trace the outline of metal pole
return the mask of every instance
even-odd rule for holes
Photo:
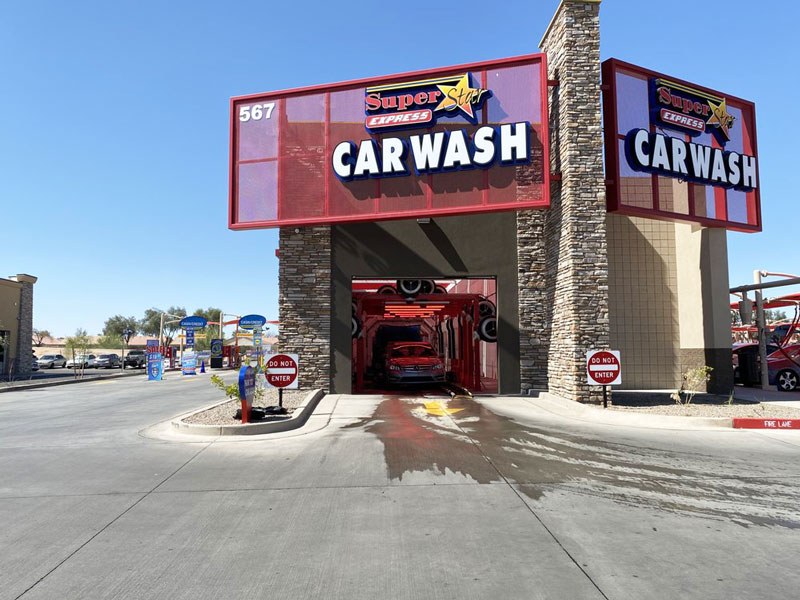
[[[603,385],[603,404],[604,408],[607,408],[607,386],[605,385]]]
[[[159,343],[159,346],[163,346],[163,336],[164,318],[165,314],[162,310],[160,318]]]
[[[757,289],[765,289],[777,287],[782,287],[800,284],[800,278],[794,278],[771,282],[761,283],[760,280],[761,275],[759,275],[759,282],[749,285],[733,287],[728,290],[732,293],[749,291]]]
[[[279,388],[279,407],[282,408],[283,408],[283,387]]]
[[[769,380],[767,356],[766,339],[767,330],[766,329],[765,315],[763,305],[763,297],[761,289],[757,288],[755,291],[759,351],[760,369],[761,389],[766,390],[769,386]],[[761,270],[754,270],[754,284],[761,284]]]

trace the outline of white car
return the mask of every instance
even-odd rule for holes
[[[78,368],[82,366],[85,368],[94,368],[95,366],[96,356],[92,354],[86,355],[78,355],[73,358],[68,359],[66,363],[66,368]]]
[[[39,368],[45,368],[66,367],[66,358],[59,354],[55,355],[49,354],[38,358],[37,362]]]

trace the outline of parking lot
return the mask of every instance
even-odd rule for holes
[[[170,373],[164,382],[147,382],[143,376],[0,394],[0,578],[0,598],[205,598],[258,596],[320,598],[668,598],[793,597],[800,580],[793,563],[800,550],[800,493],[794,482],[800,473],[800,437],[796,433],[725,430],[658,430],[594,424],[531,409],[524,398],[453,399],[402,395],[329,396],[311,417],[325,425],[315,433],[267,439],[186,438],[170,441],[153,434],[153,424],[220,399],[205,375],[187,379]]]

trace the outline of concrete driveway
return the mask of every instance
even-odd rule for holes
[[[206,378],[184,381],[175,377],[160,383],[128,379],[3,394],[0,406],[0,598],[452,598],[793,598],[800,581],[795,558],[800,555],[800,437],[797,433],[730,430],[672,431],[598,425],[554,416],[531,406],[522,398],[472,400],[394,396],[328,396],[317,409],[317,432],[265,440],[193,439],[162,441],[138,433],[152,424],[217,399]]]

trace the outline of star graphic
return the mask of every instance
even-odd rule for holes
[[[471,104],[477,104],[483,94],[487,91],[479,88],[471,88],[469,84],[468,74],[464,74],[455,85],[437,85],[440,91],[444,94],[444,98],[435,109],[435,111],[443,110],[450,111],[460,109],[473,120],[475,118]]]
[[[707,125],[714,125],[720,128],[726,139],[730,139],[729,134],[729,130],[733,125],[735,118],[727,112],[726,104],[726,100],[722,99],[721,103],[715,104],[709,100],[708,102],[712,112],[712,117],[708,120]]]

